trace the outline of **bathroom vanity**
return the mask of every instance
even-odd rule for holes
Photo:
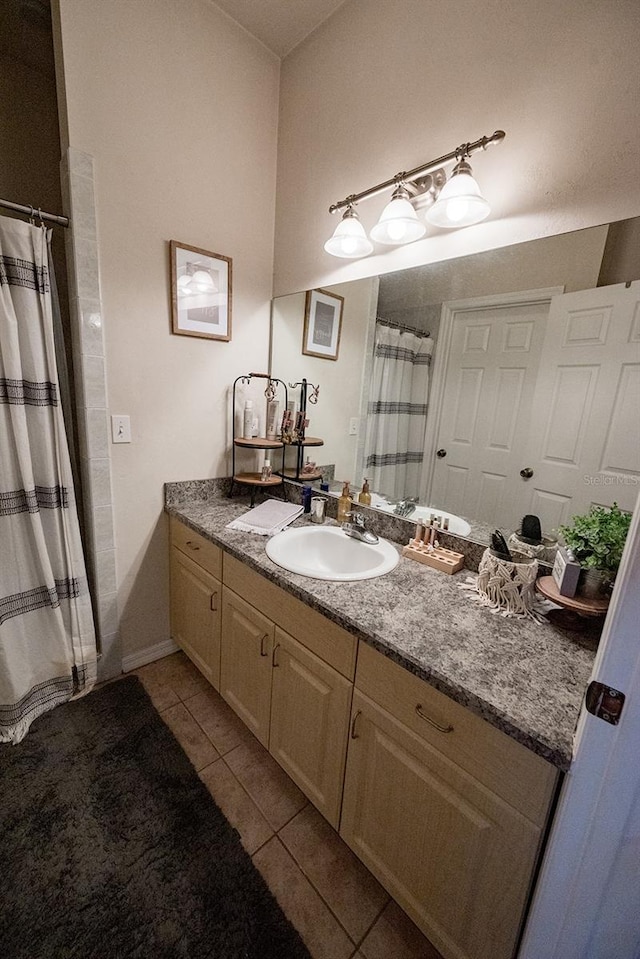
[[[481,607],[461,588],[469,572],[450,577],[403,559],[389,575],[361,582],[322,582],[286,572],[266,558],[264,537],[227,529],[226,524],[246,510],[246,503],[219,498],[169,505],[171,547],[171,630],[177,642],[271,754],[447,959],[509,959],[513,956],[560,777],[570,762],[572,737],[594,652],[544,624],[503,618]]]

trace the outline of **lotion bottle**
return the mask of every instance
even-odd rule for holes
[[[245,402],[243,418],[243,438],[251,438],[253,431],[254,414],[253,413],[253,401],[248,398]]]
[[[358,502],[363,505],[370,506],[371,502],[371,496],[368,481],[365,477],[363,484],[362,489],[358,496]]]
[[[343,488],[342,493],[338,500],[337,521],[340,524],[347,522],[347,514],[351,511],[352,503],[349,486],[349,481],[345,481],[343,484]]]

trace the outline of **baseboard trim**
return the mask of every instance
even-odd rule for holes
[[[171,654],[177,651],[180,648],[170,639],[135,652],[122,658],[122,671],[125,673],[133,670]]]

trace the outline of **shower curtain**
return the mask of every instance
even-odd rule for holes
[[[90,689],[96,678],[97,657],[94,627],[81,542],[57,373],[52,315],[51,276],[46,229],[0,216],[0,742],[20,742],[36,716]]]
[[[429,368],[433,346],[433,338],[386,326],[379,322],[376,328],[372,381],[368,409],[365,454],[366,474],[372,488],[392,499],[419,496],[424,453],[429,381]]]

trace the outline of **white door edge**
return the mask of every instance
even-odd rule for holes
[[[637,757],[640,738],[640,643],[638,639],[640,616],[640,496],[636,505],[611,604],[596,657],[592,678],[621,690],[627,696],[620,722],[616,727],[590,714],[583,708],[576,733],[573,764],[565,780],[524,935],[517,959],[637,959],[640,955],[640,855],[640,764]]]

